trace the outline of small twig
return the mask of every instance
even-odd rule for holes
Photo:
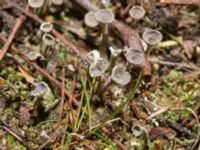
[[[146,119],[149,120],[150,120],[166,112],[167,111],[171,109],[168,107],[165,108],[161,109],[151,115]]]
[[[194,116],[196,121],[198,125],[198,133],[194,143],[190,149],[190,150],[194,150],[198,143],[200,139],[200,123],[197,115],[192,109],[188,108],[173,108],[170,110],[187,110],[188,111]]]
[[[22,137],[20,137],[15,133],[5,126],[1,127],[8,132],[19,141],[22,142],[24,141],[20,138]]]
[[[22,139],[21,137],[20,137],[10,129],[7,127],[5,126],[1,127],[9,133],[21,143],[30,150],[32,150],[34,149],[23,140]]]
[[[59,135],[61,131],[60,130],[61,127],[57,128],[59,129],[55,129],[57,130],[51,135],[49,139],[40,146],[37,150],[42,150],[49,144],[54,142],[54,138],[55,138]]]
[[[60,120],[62,120],[63,111],[64,103],[64,96],[65,82],[65,70],[63,67],[62,72],[62,84],[61,97],[60,110]]]
[[[106,121],[104,125],[109,124],[113,122],[121,120],[121,118],[114,118],[116,119],[108,120],[107,123]],[[87,133],[87,132],[91,130],[89,129],[85,131],[81,134],[83,135]],[[92,129],[93,129],[99,126],[101,123],[98,124],[92,127]]]
[[[30,65],[34,68],[40,73],[51,81],[57,86],[61,89],[62,89],[62,84],[53,77],[47,72],[36,64],[36,63],[30,61],[26,58],[27,57],[19,53],[19,50],[13,45],[11,45],[11,49],[16,53]],[[75,99],[70,93],[71,92],[68,92],[65,88],[64,91],[65,95],[69,98],[72,98],[72,100],[74,103],[74,104],[78,106],[79,104],[78,100]],[[6,41],[6,39],[4,37],[0,36],[0,39],[4,41]]]
[[[156,63],[169,66],[175,66],[180,68],[191,69],[196,70],[200,70],[199,67],[191,63],[178,63],[174,62],[164,61],[153,58],[149,58],[149,61],[152,63]]]
[[[38,149],[38,150],[42,150],[44,148],[50,143],[51,143],[51,139],[49,139],[43,143]]]
[[[196,72],[196,70],[183,75],[182,74],[182,78],[186,80],[187,79],[194,78],[198,78],[200,74],[200,69],[198,70]]]
[[[200,4],[200,0],[161,0],[161,3],[172,4],[194,4],[199,5]]]
[[[21,143],[30,150],[34,150],[33,149],[30,145],[27,144],[29,143],[27,143],[19,136],[13,131],[9,128],[8,124],[1,119],[0,120],[4,125],[1,127],[9,133]]]
[[[8,38],[5,43],[0,53],[0,62],[2,60],[9,48],[12,43],[13,40],[16,34],[23,23],[25,19],[25,16],[23,15],[19,15],[21,16],[17,19],[15,24],[11,32],[8,37]]]
[[[172,108],[166,107],[168,108],[164,108],[156,112],[147,118],[149,120],[153,119],[153,118],[157,117],[157,116],[162,114],[169,110],[170,111],[185,110],[189,111],[195,118],[196,121],[198,125],[198,134],[196,139],[194,143],[190,149],[191,150],[193,150],[195,148],[199,141],[200,137],[200,128],[199,130],[200,126],[200,123],[198,119],[198,117],[194,111],[189,108]],[[181,128],[179,130],[178,126],[177,128],[175,124],[168,121],[169,120],[163,120],[167,122],[170,127],[182,133],[184,133],[190,135],[190,133],[188,131],[184,130]]]
[[[148,149],[148,148],[149,134],[147,129],[143,126],[142,126],[139,124],[137,125],[143,133],[144,141],[144,149]]]
[[[115,139],[114,141],[117,146],[120,147],[121,150],[128,150],[127,147],[124,146],[120,141]]]

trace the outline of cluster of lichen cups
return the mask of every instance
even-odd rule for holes
[[[53,29],[53,25],[52,24],[48,22],[45,22],[41,24],[40,27],[40,31],[44,32],[43,33],[42,38],[41,49],[42,53],[46,55],[49,51],[49,50],[52,46],[53,48],[56,42],[54,37],[51,33],[52,29]]]
[[[27,58],[31,61],[33,61],[40,57],[46,58],[49,51],[51,54],[50,50],[54,47],[60,44],[56,41],[54,37],[51,33],[53,29],[53,25],[49,22],[43,22],[40,26],[40,32],[42,32],[42,38],[40,50],[42,51],[32,51],[26,54]],[[59,100],[54,97],[52,92],[48,85],[48,84],[43,81],[34,81],[33,85],[36,87],[30,92],[30,96],[34,97],[33,103],[36,103],[38,99],[39,98],[43,98],[43,101],[39,102],[44,106],[44,111],[47,112],[53,108],[59,101]],[[53,63],[50,60],[47,65],[46,71],[47,69],[47,71],[51,70],[57,66]]]
[[[91,61],[91,65],[89,67],[89,73],[91,77],[94,77],[100,80],[101,80],[101,78],[107,71],[108,75],[110,72],[111,74],[107,79],[104,84],[101,85],[98,90],[99,94],[100,94],[105,91],[106,88],[114,82],[121,87],[125,86],[126,85],[131,81],[131,77],[130,73],[126,71],[126,66],[122,64],[117,64],[113,66],[108,62],[105,58],[101,57],[99,51],[95,50],[94,50],[90,52],[89,52],[87,56]],[[119,50],[114,50],[116,51],[121,51]],[[116,52],[119,54],[121,53]],[[116,54],[115,57],[117,57]],[[113,50],[115,49],[111,49]],[[112,71],[109,71],[110,70]]]
[[[123,87],[129,84],[131,80],[131,74],[127,70],[127,66],[132,65],[137,66],[141,64],[143,60],[144,56],[144,51],[140,50],[130,47],[124,47],[124,49],[115,49],[109,46],[109,40],[108,36],[109,32],[109,25],[115,20],[115,16],[110,10],[106,9],[101,9],[95,12],[88,12],[86,15],[85,13],[84,22],[88,28],[95,28],[100,27],[101,31],[101,41],[99,45],[99,50],[94,50],[88,53],[87,57],[90,59],[89,73],[91,77],[100,79],[105,73],[107,78],[107,79],[103,85],[98,90],[101,94],[107,87],[113,83],[116,83],[119,87]],[[43,40],[42,45],[42,52],[45,54],[49,47],[53,47],[55,43],[55,39],[50,33],[53,27],[51,23],[45,22],[40,25],[40,30],[44,33],[42,39]],[[143,45],[145,51],[148,47],[148,45],[154,45],[159,43],[162,39],[162,35],[158,30],[148,29],[143,33],[141,42]],[[142,19],[145,15],[145,10],[140,6],[133,6],[129,11],[129,15],[134,20],[138,20]],[[40,8],[44,5],[45,1],[43,0],[29,0],[28,2],[31,7],[36,9]],[[122,55],[126,58],[126,62],[117,62],[117,58]],[[50,1],[58,5],[62,3],[62,0],[57,1],[55,0]]]
[[[95,12],[89,12],[85,15],[84,20],[85,24],[90,28],[95,28],[99,25],[101,27],[102,31],[102,38],[100,43],[99,50],[94,50],[88,53],[88,57],[91,61],[91,63],[89,69],[89,73],[91,77],[93,77],[98,78],[101,82],[101,78],[103,75],[104,81],[106,76],[108,78],[107,79],[104,84],[100,87],[100,93],[102,93],[108,86],[113,84],[114,83],[120,87],[120,88],[125,86],[129,84],[131,80],[131,75],[127,70],[127,66],[132,65],[137,66],[141,64],[143,60],[144,56],[144,52],[140,51],[142,50],[135,49],[131,47],[124,47],[124,49],[115,49],[111,47],[109,47],[110,52],[109,50],[108,52],[108,25],[114,21],[114,14],[110,11],[106,9],[102,9]],[[148,45],[154,45],[159,43],[162,39],[162,35],[159,31],[151,29],[144,32],[142,37],[143,39],[141,42],[143,45],[145,51],[148,47]],[[142,19],[145,15],[145,10],[140,6],[133,6],[129,11],[129,16],[136,20]],[[116,62],[117,58],[121,55],[122,55],[126,58],[126,62],[125,63],[121,62]]]
[[[121,64],[116,64],[115,66],[115,61],[118,56],[122,53],[122,50],[118,49],[114,49],[110,46],[110,54],[111,54],[110,58],[110,62],[106,59],[108,59],[107,44],[108,46],[108,25],[114,21],[114,14],[110,11],[106,9],[102,9],[95,12],[89,12],[85,15],[84,20],[85,23],[88,27],[93,28],[97,27],[99,25],[102,31],[102,37],[101,42],[99,47],[99,51],[95,50],[92,51],[88,53],[88,57],[91,61],[92,63],[90,64],[89,71],[90,76],[98,78],[108,71],[108,70],[112,70],[110,78],[105,83],[102,90],[102,88],[102,86],[100,91],[103,91],[103,89],[109,85],[110,85],[111,81],[113,81],[119,85],[122,86],[126,85],[130,82],[131,78],[131,76],[126,70],[126,69],[125,65]]]
[[[64,0],[28,0],[28,4],[31,8],[35,9],[33,10],[39,13],[39,14],[44,15],[47,11],[49,6],[53,5],[52,4],[56,6],[59,6],[63,4]]]
[[[44,82],[43,81],[35,83],[35,88],[30,92],[30,96],[34,97],[33,103],[36,103],[39,97],[42,97],[43,99],[43,101],[39,102],[43,105],[44,109],[44,111],[47,112],[53,108],[59,101],[57,98],[56,100],[51,90],[47,84]]]
[[[106,9],[100,9],[99,11],[95,12],[89,12],[85,15],[84,20],[85,24],[89,27],[92,28],[96,28],[98,25],[101,29],[101,41],[99,45],[99,51],[101,51],[101,55],[104,57],[107,57],[107,53],[106,49],[107,51],[108,37],[108,28],[109,24],[113,22],[114,20],[114,14],[110,11]]]
[[[45,5],[46,1],[48,3],[51,3],[55,5],[62,5],[64,1],[65,0],[28,0],[28,5],[33,8],[37,9],[40,8]]]
[[[154,45],[155,45],[161,42],[163,37],[161,33],[157,30],[151,29],[145,29],[147,30],[143,33],[142,37],[144,41],[142,41],[143,46],[146,47],[148,46],[145,44]],[[129,16],[135,21],[136,21],[140,20],[144,18],[146,13],[143,7],[139,6],[132,6],[129,10]],[[144,48],[145,51],[148,48]]]

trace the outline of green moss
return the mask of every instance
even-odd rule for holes
[[[175,123],[179,120],[179,115],[175,114],[171,112],[167,112],[166,115],[167,118],[171,121]]]
[[[65,60],[67,56],[66,51],[65,52],[64,48],[61,48],[58,55],[58,59],[63,60]]]
[[[171,96],[173,93],[173,88],[169,86],[165,86],[163,89],[163,91],[166,95]]]
[[[181,72],[175,70],[171,70],[167,76],[168,76],[168,77],[173,79],[174,78],[178,78],[181,74]]]
[[[21,150],[27,150],[27,148],[20,144],[19,141],[16,140],[12,135],[8,134],[6,135],[6,139],[8,143],[8,144],[12,150],[16,149],[17,148]]]
[[[1,116],[2,121],[3,120],[6,120],[12,117],[13,117],[13,112],[12,108],[8,107],[9,108],[6,108]]]
[[[37,131],[36,131],[32,128],[30,128],[32,127],[28,128],[27,132],[30,137],[32,138],[36,138],[37,136]]]

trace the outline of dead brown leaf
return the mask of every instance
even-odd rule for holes
[[[193,55],[194,52],[193,41],[189,40],[187,40],[183,42],[183,46],[186,54],[189,59],[191,59]]]
[[[26,79],[26,81],[32,84],[34,83],[35,79],[31,74],[30,72],[29,72],[25,69],[22,67],[20,66],[18,67],[20,71],[19,75],[20,75]]]
[[[153,128],[150,132],[150,138],[154,140],[162,138],[172,139],[176,136],[176,132],[173,130],[169,128],[161,127],[157,127]]]
[[[28,106],[21,106],[19,110],[20,112],[20,124],[23,125],[29,125],[30,121],[30,111],[32,108]]]

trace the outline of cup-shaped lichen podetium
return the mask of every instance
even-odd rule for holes
[[[34,97],[38,97],[42,96],[45,92],[50,92],[50,88],[48,86],[45,82],[39,82],[37,83],[36,83],[35,87],[30,93],[30,95]]]
[[[43,5],[45,0],[28,0],[28,5],[33,8],[41,8]]]
[[[93,12],[90,12],[86,13],[84,17],[84,21],[85,25],[89,27],[94,28],[98,25],[98,22],[95,17],[95,13]]]
[[[109,72],[111,72],[113,67],[115,66],[116,60],[118,56],[122,53],[122,49],[116,49],[112,47],[109,47],[110,52],[111,56],[110,59],[110,63]]]
[[[46,54],[49,50],[50,47],[54,46],[55,42],[55,39],[51,34],[45,33],[42,38],[42,42],[43,40],[42,45],[42,53]]]
[[[144,58],[144,54],[143,50],[140,50],[132,48],[125,48],[125,54],[124,55],[126,59],[129,63],[137,66],[141,66],[141,65],[143,62]]]
[[[40,30],[46,33],[48,33],[52,31],[53,27],[53,25],[49,22],[43,22],[40,26]]]
[[[131,7],[133,8],[129,9],[129,13],[130,17],[137,20],[142,19],[145,15],[145,11],[143,7],[139,6],[133,6]]]
[[[161,42],[163,38],[162,33],[157,30],[148,30],[144,32],[142,36],[143,40],[150,45],[155,45]]]
[[[95,13],[91,11],[87,13],[86,13],[84,17],[84,24],[86,25],[86,29],[87,37],[90,41],[94,43],[94,45],[98,45],[99,43],[99,39],[96,39],[96,34],[94,34],[95,32],[99,30],[99,26],[98,28],[99,23],[96,19],[95,17]]]
[[[107,48],[108,34],[108,25],[114,21],[114,14],[110,11],[106,9],[102,9],[100,10],[95,13],[95,17],[98,22],[99,22],[102,29],[102,39],[100,44],[99,49],[102,53],[103,57],[107,57],[106,46]]]
[[[34,8],[34,11],[37,11],[38,14],[44,14],[46,12],[49,0],[28,0],[28,5],[33,8]]]
[[[65,0],[51,0],[51,2],[55,5],[62,5],[64,1]]]
[[[43,59],[44,59],[44,57],[40,52],[36,51],[30,51],[25,54],[25,55],[30,61],[34,61],[38,59],[38,58]]]
[[[55,38],[50,34],[44,34],[42,40],[43,38],[43,42],[48,46],[53,46],[55,43]]]
[[[87,55],[87,57],[89,60],[90,61],[93,63],[97,61],[97,60],[101,58],[100,55],[99,51],[97,50],[94,50],[90,51]]]
[[[53,94],[51,90],[47,84],[45,82],[41,81],[42,82],[39,82],[36,84],[34,89],[30,92],[30,96],[32,96],[36,98],[35,100],[37,101],[37,98],[42,97],[43,99],[43,101],[41,102],[44,108],[45,108],[45,112],[47,112],[55,106],[58,102],[58,100],[54,98]]]
[[[109,67],[109,63],[106,59],[100,58],[99,59],[95,61],[95,62],[90,65],[89,69],[89,73],[91,76],[92,77],[98,77],[104,74],[108,68]]]
[[[131,77],[130,73],[126,71],[126,68],[122,65],[117,65],[113,68],[112,72],[111,77],[112,80],[121,86],[125,86],[126,85],[130,82],[131,78]]]

